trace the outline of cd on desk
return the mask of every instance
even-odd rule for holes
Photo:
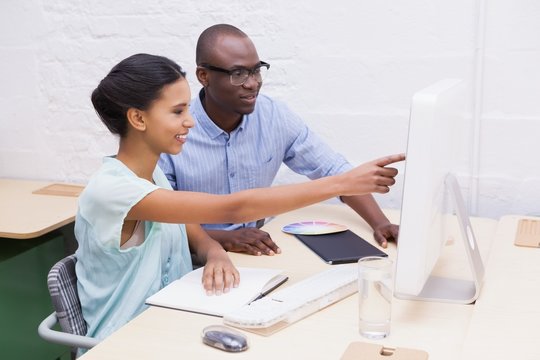
[[[316,220],[314,221],[305,221],[297,222],[286,225],[282,228],[282,231],[290,234],[297,235],[315,235],[328,234],[342,232],[348,230],[347,226],[326,221],[320,220]]]

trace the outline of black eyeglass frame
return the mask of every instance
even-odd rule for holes
[[[264,67],[268,70],[270,68],[270,64],[263,61],[260,61],[254,68],[250,69],[243,67],[237,67],[230,70],[208,64],[204,64],[199,65],[200,67],[208,70],[213,71],[224,73],[229,75],[230,79],[231,85],[236,86],[242,86],[248,80],[250,76],[254,76],[256,71],[263,67]],[[242,83],[238,84],[233,84],[232,77],[234,72],[240,70],[248,70],[248,75]]]

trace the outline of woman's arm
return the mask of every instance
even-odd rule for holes
[[[228,255],[221,245],[209,236],[199,225],[193,224],[187,224],[186,227],[190,248],[196,255],[201,262],[205,264],[203,272],[202,284],[208,295],[226,293],[233,287],[237,287],[240,281],[240,277],[239,273],[230,260]]]
[[[359,166],[345,173],[299,184],[247,190],[227,195],[216,195],[203,193],[176,191],[171,191],[159,189],[149,194],[133,207],[128,214],[127,220],[146,220],[173,223],[239,223],[271,216],[299,208],[342,195],[361,195],[375,192],[380,193],[386,193],[395,182],[394,178],[397,174],[397,169],[385,166],[405,159],[404,154],[398,154],[372,161]]]

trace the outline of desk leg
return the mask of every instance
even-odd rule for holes
[[[64,239],[64,254],[65,256],[73,254],[76,250],[78,246],[74,233],[74,222],[71,223],[64,226],[59,229]]]

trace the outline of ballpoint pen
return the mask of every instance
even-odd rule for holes
[[[259,295],[250,302],[250,304],[255,301],[260,299],[267,295],[278,287],[282,284],[288,280],[288,276],[283,275],[279,275],[273,279],[264,287]]]

